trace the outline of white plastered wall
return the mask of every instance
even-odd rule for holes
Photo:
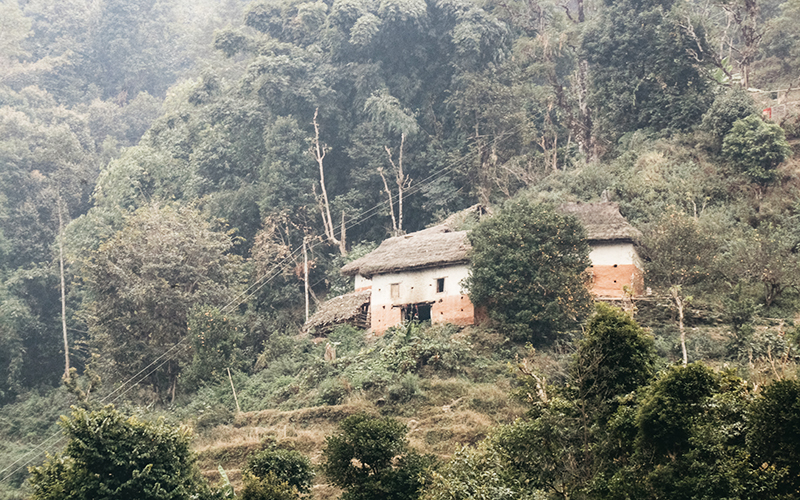
[[[396,305],[426,302],[432,302],[446,296],[460,295],[466,293],[461,284],[469,272],[467,264],[414,271],[410,271],[372,276],[372,293],[371,300],[374,307],[380,305]],[[398,284],[399,297],[391,298],[391,284]],[[444,292],[437,293],[437,282],[439,278],[444,278]]]
[[[641,268],[641,262],[633,244],[629,242],[616,242],[600,243],[592,242],[591,247],[590,258],[592,265],[597,266],[630,265],[634,265]]]

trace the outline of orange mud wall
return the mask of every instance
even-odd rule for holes
[[[592,276],[591,291],[597,298],[623,298],[625,294],[624,287],[627,286],[633,293],[635,297],[644,294],[644,284],[642,271],[635,264],[620,264],[618,265],[597,265],[591,266],[588,270]]]
[[[474,325],[476,321],[476,310],[466,293],[461,295],[442,297],[433,303],[431,309],[431,323],[449,323],[461,326]],[[402,312],[402,306],[394,305],[374,305],[371,311],[371,327],[374,334],[381,334],[391,327],[400,325],[403,321]]]
[[[467,294],[439,298],[432,306],[431,313],[431,319],[432,323],[451,323],[460,326],[467,326],[475,323],[475,309]]]
[[[384,305],[373,305],[371,312],[371,327],[374,334],[381,334],[391,327],[399,325],[402,323],[402,311],[401,307],[394,307],[390,304]]]

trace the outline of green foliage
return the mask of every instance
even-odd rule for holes
[[[231,318],[216,308],[199,306],[192,309],[189,314],[187,330],[191,340],[192,358],[191,363],[186,368],[182,376],[182,384],[187,387],[194,388],[209,381],[215,381],[225,376],[226,370],[239,364],[238,355],[238,345],[241,338],[240,327],[235,318]]]
[[[592,71],[592,100],[599,113],[599,121],[610,129],[607,133],[613,137],[642,128],[651,127],[656,130],[667,128],[686,130],[696,124],[710,103],[706,80],[700,75],[698,65],[688,54],[690,48],[696,50],[698,42],[690,39],[679,25],[686,22],[670,12],[673,1],[622,0],[613,2],[608,1],[586,31],[583,40],[583,51]],[[701,26],[695,26],[702,52],[707,43]]]
[[[749,283],[761,286],[763,291],[762,295],[764,306],[768,308],[786,291],[800,285],[800,274],[798,270],[800,259],[796,252],[798,242],[796,234],[785,225],[766,223],[755,229],[747,227],[740,233],[729,239],[720,263],[721,272],[730,283]]]
[[[422,474],[432,463],[432,459],[418,454],[409,447],[406,437],[407,426],[389,417],[378,418],[365,414],[350,416],[340,423],[341,432],[326,439],[321,469],[332,483],[346,490],[342,497],[346,500],[409,500],[418,498],[422,487]]]
[[[90,297],[85,310],[93,340],[105,355],[103,361],[110,362],[105,379],[116,380],[138,372],[186,336],[190,311],[197,306],[224,306],[231,295],[230,287],[236,284],[238,259],[227,254],[233,245],[231,235],[215,231],[196,210],[168,207],[153,207],[143,208],[127,218],[125,228],[91,254],[84,266],[84,278]],[[147,380],[157,390],[174,389],[181,366],[189,360],[184,357],[170,357],[164,366],[150,375]],[[225,331],[213,329],[214,335],[228,335]]]
[[[747,117],[757,112],[755,104],[751,96],[741,86],[735,85],[726,92],[717,97],[702,119],[702,128],[710,133],[720,148],[721,147],[723,139],[733,127],[736,121]]]
[[[484,220],[469,235],[472,246],[470,275],[466,281],[471,299],[477,306],[486,306],[492,317],[506,324],[516,326],[524,331],[522,336],[529,339],[553,338],[555,333],[578,323],[588,312],[590,302],[586,270],[590,264],[584,230],[575,219],[559,214],[551,207],[522,199],[516,199],[507,203],[496,216]]]
[[[730,131],[724,136],[722,152],[733,164],[737,170],[745,174],[755,182],[766,184],[773,180],[775,176],[775,168],[783,161],[791,155],[791,149],[785,139],[785,133],[778,125],[767,123],[757,115],[751,115],[745,118],[735,121]]]
[[[581,443],[589,443],[591,438],[587,422],[581,422],[579,407],[572,400],[554,396],[531,420],[518,420],[512,424],[497,428],[490,438],[492,447],[500,454],[503,468],[513,480],[534,489],[563,491],[571,498],[584,488],[593,476],[591,451],[583,447]]]
[[[686,452],[690,445],[691,427],[694,417],[718,388],[718,382],[713,371],[702,364],[694,363],[683,367],[671,367],[653,384],[641,404],[637,418],[638,433],[637,442],[642,449],[651,449],[660,457]]]
[[[578,348],[571,369],[571,375],[580,398],[586,401],[593,410],[594,418],[602,418],[602,414],[609,411],[607,406],[616,398],[630,393],[647,384],[655,373],[656,357],[653,338],[638,325],[629,314],[605,304],[599,302],[596,306],[596,313],[588,322],[585,335],[578,343]]]
[[[456,453],[447,464],[431,474],[430,481],[426,483],[421,500],[471,500],[475,499],[488,500],[533,500],[541,497],[524,492],[520,481],[505,467],[500,454],[491,447],[484,444],[476,448],[465,448]]]
[[[689,216],[673,208],[664,214],[650,226],[645,229],[641,244],[642,256],[645,260],[646,277],[648,282],[666,287],[695,285],[709,279],[713,270],[713,264],[718,252],[719,244],[713,231],[704,224],[705,220]]]
[[[800,492],[800,382],[796,380],[778,380],[766,386],[750,407],[748,414],[747,448],[752,454],[757,464],[765,464],[781,474],[776,493],[792,496]]]
[[[152,499],[189,499],[204,489],[190,449],[188,430],[170,426],[161,420],[154,422],[142,421],[134,417],[127,418],[110,406],[93,412],[74,408],[70,417],[63,417],[60,424],[69,440],[63,453],[48,457],[42,466],[31,468],[30,484],[33,491],[32,499],[81,499],[92,500],[123,498]]]
[[[288,482],[280,480],[275,474],[271,472],[262,477],[257,477],[245,472],[243,479],[244,484],[239,496],[242,500],[299,500],[301,496],[296,487],[291,486]]]
[[[452,337],[456,332],[452,327],[435,325],[425,328],[413,321],[404,326],[395,328],[384,335],[382,340],[376,347],[381,348],[380,356],[382,365],[388,370],[395,373],[418,373],[425,369],[438,371],[451,374],[461,373],[473,361],[474,357],[469,344],[463,340]]]
[[[313,483],[314,473],[312,464],[306,456],[294,450],[268,449],[249,456],[246,471],[256,477],[263,480],[271,476],[279,482],[287,484],[301,493],[309,493]]]

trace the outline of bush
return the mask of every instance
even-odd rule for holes
[[[350,386],[345,384],[346,383],[339,378],[336,377],[323,380],[320,384],[318,388],[320,402],[326,405],[339,405],[350,392]]]
[[[390,401],[397,403],[406,403],[419,393],[419,378],[416,374],[408,374],[402,375],[396,383],[389,386],[388,389],[388,396]]]
[[[777,125],[767,123],[755,114],[736,121],[731,129],[725,136],[723,142],[723,153],[736,167],[740,172],[744,173],[753,180],[760,183],[767,183],[774,179],[775,174],[774,170],[779,164],[791,155],[791,149],[785,138],[784,131]]]
[[[313,467],[309,459],[302,454],[294,450],[268,449],[254,454],[249,458],[246,469],[249,474],[263,480],[274,478],[271,482],[285,483],[303,493],[310,492],[314,476]]]
[[[422,474],[434,462],[431,458],[420,455],[410,448],[405,436],[407,429],[405,425],[394,419],[386,417],[378,418],[365,414],[349,416],[340,425],[341,433],[327,438],[321,467],[331,483],[347,491],[342,495],[342,500],[412,500],[418,497],[423,483]]]
[[[70,417],[63,417],[60,423],[68,440],[64,453],[47,458],[43,465],[31,469],[32,500],[96,500],[116,498],[127,498],[143,500],[188,499],[206,490],[205,485],[195,467],[187,429],[169,426],[161,420],[154,422],[141,421],[135,417],[127,418],[110,406],[90,412],[74,408]]]
[[[284,481],[280,481],[272,472],[263,478],[256,477],[246,472],[243,477],[244,485],[240,497],[243,500],[297,500],[301,498],[298,490]]]

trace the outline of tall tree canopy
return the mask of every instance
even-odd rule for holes
[[[505,323],[523,329],[523,336],[533,339],[550,338],[560,330],[579,323],[587,313],[591,300],[587,285],[586,269],[590,266],[588,244],[585,239],[585,230],[575,218],[558,213],[552,206],[536,203],[519,197],[506,203],[498,214],[481,222],[468,236],[472,245],[470,275],[467,282],[471,300],[477,305],[486,306],[491,316]]]
[[[120,380],[149,367],[161,368],[147,372],[147,380],[156,391],[170,391],[173,398],[180,368],[189,358],[185,347],[175,345],[186,338],[190,309],[202,305],[224,307],[232,297],[237,281],[238,258],[229,254],[235,242],[229,233],[215,230],[196,210],[170,206],[160,207],[153,205],[139,210],[126,218],[124,228],[93,252],[84,264],[83,278],[89,297],[84,310],[92,339],[107,362],[107,376],[114,380]],[[164,359],[165,363],[152,364],[168,350],[173,353]]]

